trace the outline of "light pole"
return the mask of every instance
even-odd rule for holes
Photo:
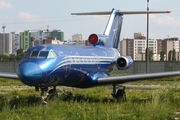
[[[146,73],[150,72],[149,71],[149,55],[148,46],[149,32],[149,12],[148,14],[149,8],[149,0],[147,0],[147,38],[146,45],[147,43],[146,48]]]

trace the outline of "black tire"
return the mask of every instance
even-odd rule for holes
[[[120,101],[118,100],[126,101],[126,94],[124,90],[120,89],[119,89],[116,94],[117,100]]]

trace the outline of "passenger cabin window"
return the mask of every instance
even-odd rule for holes
[[[27,51],[25,57],[26,58],[56,58],[60,56],[54,51]]]

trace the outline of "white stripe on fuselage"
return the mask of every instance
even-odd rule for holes
[[[104,64],[108,64],[112,63],[115,59],[117,57],[113,57],[97,56],[66,56],[63,58],[62,59],[56,66],[55,69],[51,71],[52,72],[47,75],[49,75],[55,71],[56,70],[60,68],[61,67],[69,65],[79,65],[77,64],[82,65],[82,64],[86,65],[97,64],[99,65]]]

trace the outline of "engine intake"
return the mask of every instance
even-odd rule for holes
[[[132,58],[129,56],[123,56],[119,57],[116,61],[116,64],[117,68],[121,70],[125,70],[132,66],[133,62]]]

